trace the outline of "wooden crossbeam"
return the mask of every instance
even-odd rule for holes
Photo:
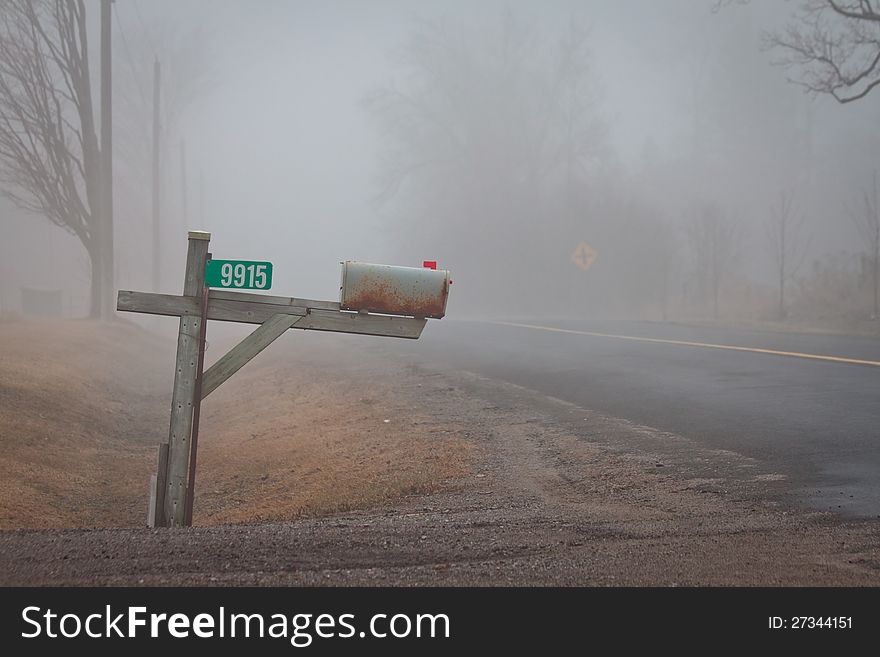
[[[303,318],[291,328],[417,339],[423,330],[427,320],[420,318],[365,314],[338,310],[338,303],[282,297],[276,297],[234,292],[216,292],[212,290],[208,306],[208,319],[213,320],[255,324],[262,324],[276,314],[298,315]],[[199,299],[194,297],[119,290],[116,310],[170,316],[200,316]]]
[[[289,314],[305,314],[304,310],[313,309],[339,311],[341,305],[337,302],[323,301],[218,290],[211,290],[211,300],[214,314],[218,316],[209,318],[224,321],[241,321],[237,319],[226,319],[223,315],[224,309],[235,308],[237,317],[240,310],[250,311],[260,314],[282,312]],[[199,313],[198,300],[192,297],[119,290],[117,310],[174,316],[186,315],[195,315]],[[234,302],[236,306],[230,306],[227,302]]]
[[[294,329],[315,330],[414,339],[418,339],[427,322],[424,318],[403,317],[368,314],[340,311],[312,310],[293,326]]]
[[[213,320],[261,324],[279,312],[287,314],[305,315],[308,310],[307,306],[295,306],[287,304],[273,304],[223,298],[215,298],[212,290],[208,308],[208,319]],[[170,316],[200,316],[199,298],[195,297],[138,292],[119,290],[116,310]]]
[[[201,398],[205,398],[231,376],[276,339],[304,317],[299,315],[276,314],[261,325],[209,368],[203,375],[202,383]]]
[[[257,294],[235,291],[231,291],[219,289],[211,289],[211,298],[215,299],[237,301],[246,301],[256,303],[285,306],[302,307],[313,309],[330,310],[340,310],[340,302],[325,301],[277,296],[273,295]]]

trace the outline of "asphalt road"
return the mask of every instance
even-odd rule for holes
[[[697,327],[669,323],[516,319],[510,321],[532,327],[444,319],[430,322],[420,340],[394,349],[529,388],[592,409],[688,437],[708,446],[732,450],[761,460],[792,481],[796,492],[809,506],[859,516],[880,517],[880,366],[814,359],[810,355],[880,362],[880,340],[872,338]],[[697,343],[798,353],[794,356],[677,343]]]

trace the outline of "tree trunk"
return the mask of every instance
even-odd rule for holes
[[[106,321],[112,320],[116,317],[114,293],[115,287],[115,277],[113,272],[112,247],[109,252],[111,257],[103,263],[102,274],[98,277],[101,279],[100,288],[100,300],[103,301],[100,314],[102,319]]]
[[[102,319],[109,320],[115,318],[115,306],[112,297],[115,286],[114,253],[113,187],[112,104],[111,12],[111,0],[101,0],[100,22],[101,28],[100,55],[100,123],[100,175],[101,183],[99,187],[101,194],[100,206],[101,224],[101,255],[103,296]]]
[[[880,319],[880,307],[878,307],[878,287],[880,287],[880,247],[875,245],[873,264],[873,297],[873,319]]]
[[[712,284],[713,306],[713,318],[718,321],[719,313],[719,299],[720,277],[720,270],[718,262],[718,255],[716,250],[713,257],[712,274]],[[713,239],[713,249],[717,249],[717,244],[715,244]]]
[[[784,293],[785,289],[785,280],[784,271],[781,271],[779,281],[779,300],[778,315],[780,320],[785,319],[785,297]]]
[[[785,318],[785,305],[784,296],[786,276],[786,224],[788,217],[785,204],[785,199],[783,196],[783,204],[781,210],[782,224],[781,222],[780,257],[779,282],[780,286],[779,305],[779,319],[782,320]]]
[[[102,265],[100,255],[100,249],[97,245],[89,246],[87,244],[86,249],[89,257],[90,265],[90,300],[89,319],[102,319],[102,309],[106,307],[103,297],[105,289],[102,273]]]

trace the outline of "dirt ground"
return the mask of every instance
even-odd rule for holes
[[[391,340],[299,333],[285,336],[204,402],[195,529],[143,529],[147,480],[154,467],[155,446],[166,429],[174,345],[131,327],[71,323],[60,336],[34,325],[0,325],[0,524],[0,584],[131,585],[314,585],[880,585],[880,520],[853,521],[799,507],[784,476],[738,454],[703,448],[679,436],[636,425],[513,386],[398,354]],[[214,359],[223,351],[219,340],[209,352]]]

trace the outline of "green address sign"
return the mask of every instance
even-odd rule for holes
[[[207,264],[205,279],[205,285],[209,287],[222,288],[267,290],[271,287],[273,266],[271,262],[223,260],[211,259]]]

